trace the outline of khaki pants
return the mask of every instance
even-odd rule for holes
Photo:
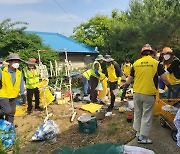
[[[149,134],[152,123],[153,111],[155,100],[155,96],[147,95],[142,94],[134,93],[134,119],[133,128],[142,135],[147,137]]]

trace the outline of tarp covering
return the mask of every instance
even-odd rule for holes
[[[16,109],[15,116],[22,116],[27,110],[27,105],[21,105],[23,106],[16,105]]]
[[[84,105],[80,108],[87,111],[88,111],[92,113],[94,113],[98,110],[102,108],[100,107],[104,106],[102,105],[91,103],[90,104]]]
[[[123,154],[123,149],[122,144],[105,143],[103,144],[98,144],[85,147],[77,149],[75,149],[68,147],[60,147],[51,153],[54,154]]]
[[[104,143],[102,144],[98,144],[85,147],[77,149],[75,149],[68,147],[60,147],[51,153],[54,154],[156,154],[151,150],[135,146],[131,146],[119,144],[108,143]]]

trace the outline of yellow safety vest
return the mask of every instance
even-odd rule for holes
[[[108,78],[110,82],[114,82],[118,81],[118,83],[119,85],[121,81],[121,77],[117,77],[116,74],[116,72],[113,64],[111,64],[111,65],[107,67]]]
[[[102,81],[107,78],[104,73],[100,72],[99,75],[100,73],[99,80],[100,81]]]
[[[86,79],[87,77],[87,80],[90,80],[90,77],[92,73],[92,69],[90,69],[86,70],[83,74],[83,75]]]
[[[34,66],[37,68],[32,70],[33,71],[30,70],[26,67],[24,70],[24,75],[26,79],[26,85],[27,89],[33,89],[39,87],[39,70],[37,66]]]
[[[177,79],[174,75],[173,73],[166,73],[166,76],[171,85],[173,85],[180,84],[180,79]],[[169,63],[169,65],[165,65],[166,70],[170,65]],[[177,58],[176,58],[176,59],[180,60]],[[176,68],[179,69],[180,69],[180,68]]]
[[[2,88],[0,90],[0,97],[7,98],[15,98],[19,95],[20,89],[21,80],[22,76],[22,72],[17,69],[16,68],[15,78],[15,82],[13,86],[11,74],[8,71],[8,67],[5,67],[2,72]]]
[[[132,67],[132,64],[130,63],[125,63],[122,68],[123,69],[123,73],[127,76],[129,75]]]
[[[137,93],[149,95],[155,95],[157,91],[156,87],[153,80],[157,72],[157,70],[159,62],[151,57],[152,56],[145,56],[135,62],[133,65],[134,71],[135,71],[134,78],[134,82],[133,89],[135,93]]]

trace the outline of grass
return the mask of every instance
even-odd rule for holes
[[[18,139],[16,139],[12,147],[11,147],[7,149],[5,148],[4,143],[3,145],[1,138],[0,141],[0,154],[8,154],[9,152],[7,151],[12,150],[13,152],[11,153],[15,154],[19,154],[20,152],[20,140]]]
[[[107,136],[115,135],[117,132],[118,131],[120,130],[122,126],[121,127],[119,123],[111,123],[107,125],[105,130],[103,131],[105,131],[104,134],[105,132]]]

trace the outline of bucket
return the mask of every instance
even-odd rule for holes
[[[131,123],[133,120],[133,113],[130,112],[126,114],[127,118],[128,119],[126,119],[128,123]]]
[[[91,119],[86,122],[81,122],[83,121],[78,120],[78,127],[80,128],[78,128],[80,133],[91,134],[95,132],[97,128],[97,122],[96,117],[92,116],[91,115]]]
[[[105,110],[102,110],[102,109],[96,112],[96,119],[99,120],[103,120],[105,117]]]

